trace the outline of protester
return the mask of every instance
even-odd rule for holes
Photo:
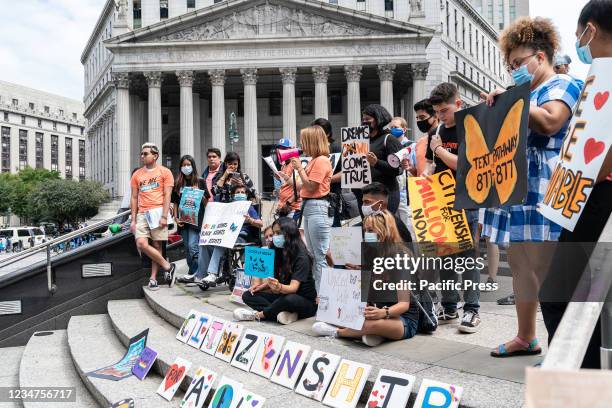
[[[538,273],[547,271],[551,255],[544,244],[533,244],[558,240],[562,228],[537,212],[537,205],[542,201],[570,121],[573,109],[580,95],[580,88],[572,78],[566,75],[556,75],[553,69],[553,58],[560,45],[560,37],[550,19],[525,17],[519,19],[504,31],[499,40],[503,54],[516,85],[531,83],[531,103],[529,109],[529,135],[527,143],[528,181],[528,191],[524,204],[490,209],[485,212],[482,235],[488,236],[491,242],[509,247],[507,253],[512,275],[518,321],[518,334],[514,339],[499,346],[490,353],[495,357],[506,357],[541,353],[536,334],[537,291],[540,280]],[[494,103],[494,98],[506,90],[498,88],[489,94],[481,95],[490,106]]]
[[[397,175],[397,181],[399,188],[399,196],[400,198],[397,213],[404,224],[407,225],[411,222],[411,216],[409,208],[408,193],[408,175],[406,171],[402,171],[398,177]],[[408,148],[412,154],[416,145],[416,144],[407,138],[408,126],[407,121],[401,117],[394,117],[389,124],[390,133],[400,142],[402,149]]]
[[[283,183],[280,187],[279,192],[279,197],[277,215],[281,217],[287,217],[297,221],[301,216],[302,200],[300,196],[300,192],[302,185],[301,180],[297,174],[292,164],[287,159],[282,165],[279,173]],[[289,139],[280,139],[277,145],[277,149],[288,149],[293,148]]]
[[[430,136],[430,133],[437,129],[439,122],[432,106],[427,98],[416,103],[413,108],[415,112],[418,129],[427,136]],[[414,160],[403,159],[402,164],[402,168],[410,173],[414,176],[421,176],[424,172],[427,164],[426,155],[427,148],[429,144],[429,137],[421,137],[416,143],[414,150]]]
[[[312,259],[301,237],[297,225],[291,220],[287,218],[280,218],[273,223],[273,248],[275,252],[274,263],[274,277],[264,279],[253,277],[249,291],[245,292],[242,297],[245,304],[255,310],[254,311],[242,308],[236,309],[233,316],[237,320],[260,320],[277,321],[282,324],[289,324],[298,320],[314,316],[317,310],[316,299],[317,295],[312,270]]]
[[[304,202],[303,207],[303,225],[306,242],[314,257],[314,269],[313,273],[316,284],[316,289],[319,290],[320,285],[322,268],[326,267],[326,254],[329,250],[331,227],[333,220],[333,211],[329,198],[332,169],[329,157],[329,145],[323,129],[319,125],[301,129],[300,138],[304,154],[312,158],[304,170],[299,159],[294,157],[291,161],[293,167],[297,170],[302,181],[301,196]]]
[[[341,225],[342,199],[341,201],[342,191],[341,185],[342,173],[341,160],[339,159],[336,163],[335,169],[334,167],[331,180],[330,193],[334,194],[337,201],[336,205],[334,208],[334,215],[332,227],[340,227]],[[333,130],[331,122],[324,118],[319,118],[311,123],[311,126],[320,126],[325,132],[329,145],[330,154],[334,154],[341,153],[341,143],[333,139]]]
[[[174,180],[171,172],[163,166],[157,164],[159,153],[158,147],[152,143],[144,143],[141,149],[141,158],[144,166],[133,174],[131,181],[131,221],[130,230],[135,236],[137,248],[151,259],[152,263],[150,280],[148,286],[150,290],[158,290],[157,275],[159,267],[165,272],[165,278],[171,288],[174,284],[175,276],[175,264],[167,261],[162,255],[162,241],[167,241],[168,237],[167,219]],[[146,216],[147,212],[153,213],[161,208],[158,228],[151,228]],[[152,243],[148,244],[151,238]]]
[[[174,206],[174,217],[177,222],[179,235],[181,235],[186,255],[187,264],[189,269],[187,274],[178,278],[178,281],[184,283],[196,283],[196,276],[198,271],[199,243],[199,235],[201,228],[204,215],[204,211],[207,201],[207,189],[205,179],[199,177],[195,160],[191,155],[184,155],[180,161],[180,170],[173,189],[171,200]],[[204,191],[199,207],[197,224],[192,224],[178,221],[179,209],[183,192],[183,189],[188,187]]]
[[[386,186],[389,192],[389,211],[393,213],[397,212],[400,199],[399,188],[396,177],[401,174],[401,168],[393,168],[387,161],[388,156],[401,150],[402,146],[396,138],[392,136],[387,128],[392,119],[388,111],[380,105],[373,104],[366,107],[362,113],[362,123],[369,128],[370,151],[366,157],[370,165],[372,178],[371,182],[381,182]],[[362,190],[353,188],[353,192],[356,196],[359,209],[362,205]]]
[[[363,188],[363,204],[361,209],[364,216],[367,216],[380,213],[388,210],[389,193],[385,185],[379,182],[375,182]],[[413,242],[408,228],[397,214],[393,214],[394,219],[401,238],[402,242]]]
[[[569,74],[570,69],[569,67],[569,63],[570,65],[572,61],[571,59],[568,55],[562,54],[559,54],[555,55],[554,67],[553,68],[556,74]]]
[[[274,235],[272,226],[268,226],[263,230],[264,240],[264,246],[270,248],[272,247],[273,239],[273,235]]]
[[[220,171],[222,175],[225,171],[224,167],[221,162],[221,151],[217,148],[209,148],[207,151],[207,163],[208,165],[202,174],[202,178],[206,181],[206,189],[209,196],[211,200],[215,198],[212,191],[214,183],[213,181],[216,176]]]
[[[368,303],[364,312],[365,320],[361,330],[339,327],[323,322],[317,322],[313,324],[312,329],[315,333],[321,336],[356,338],[360,338],[364,344],[372,347],[381,344],[385,339],[398,340],[411,338],[417,333],[419,314],[419,310],[416,302],[412,302],[408,291],[398,291],[398,303],[378,303],[374,304]],[[365,241],[392,244],[398,244],[402,242],[399,232],[395,223],[395,216],[387,210],[364,217]]]
[[[257,193],[253,183],[249,176],[241,171],[241,165],[240,156],[235,152],[230,152],[226,154],[224,161],[224,173],[218,172],[213,181],[212,193],[215,201],[227,203],[232,201],[232,196],[231,191],[233,186],[240,184],[245,186],[250,196],[255,197]]]
[[[541,310],[548,333],[549,343],[554,337],[558,326],[577,285],[589,262],[594,247],[583,244],[576,244],[571,247],[567,244],[561,244],[554,256],[547,278],[543,283],[540,293],[541,297],[547,301],[541,301]],[[559,237],[559,242],[594,243],[598,240],[612,211],[612,151],[608,150],[607,159],[602,168],[581,215],[573,231],[563,229]],[[579,16],[576,33],[576,50],[582,63],[591,64],[594,58],[612,58],[612,0],[591,0],[584,7]],[[601,339],[601,320],[598,319],[583,360],[581,368],[601,369],[600,355]]]

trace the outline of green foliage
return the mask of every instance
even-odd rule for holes
[[[45,169],[34,169],[29,167],[22,170],[14,176],[12,190],[9,196],[9,203],[11,211],[20,217],[30,220],[37,220],[41,214],[36,212],[35,206],[33,206],[32,194],[37,189],[39,185],[47,182],[51,180],[59,180],[60,176],[58,172]]]

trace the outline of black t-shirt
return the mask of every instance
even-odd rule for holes
[[[396,177],[400,175],[402,170],[401,168],[393,168],[387,161],[388,155],[395,153],[402,149],[403,147],[397,139],[386,131],[384,131],[378,135],[370,138],[370,152],[374,153],[378,159],[376,165],[371,167],[372,179],[373,182],[380,182],[386,186],[389,191],[398,191],[399,188]]]
[[[419,315],[419,309],[416,303],[416,299],[411,295],[409,309],[405,312],[400,315],[409,320],[414,321],[418,323]],[[396,303],[377,302],[375,305],[376,307],[381,308],[386,307],[384,306],[390,307],[394,306]]]
[[[198,184],[197,188],[205,191],[204,192],[203,200],[208,199],[209,195],[206,186],[206,181],[202,178],[198,178]],[[180,204],[182,192],[181,188],[181,193],[177,192],[173,187],[171,198],[171,202],[176,206]],[[204,215],[205,205],[201,204],[199,209],[198,218],[198,227],[196,228],[201,228]],[[194,228],[196,227],[190,224],[183,224],[186,226],[188,225]],[[191,185],[186,187],[192,187]]]
[[[296,256],[291,269],[291,276],[285,281],[281,280],[277,273],[275,273],[275,278],[279,280],[282,284],[288,285],[292,279],[301,282],[296,294],[310,300],[316,299],[317,295],[315,284],[315,282],[312,271],[312,264],[310,258],[307,253],[301,252]],[[274,259],[280,259],[277,255]]]
[[[456,127],[446,128],[443,124],[439,129],[439,134],[442,141],[442,148],[446,149],[447,151],[456,155],[458,154],[458,143]],[[436,129],[433,129],[428,136],[427,148],[425,156],[427,160],[433,160],[435,161],[436,166],[435,173],[440,173],[450,168],[437,156],[434,160],[433,153],[430,147],[432,136],[436,134]],[[456,177],[456,170],[450,169],[455,177]]]
[[[341,153],[341,145],[338,141],[334,141],[334,142],[330,144],[330,154]],[[336,183],[331,183],[330,190],[332,193],[341,194],[341,182]],[[342,170],[340,163],[342,159],[338,158],[340,159],[336,163],[336,168],[332,169],[334,175],[341,172]]]

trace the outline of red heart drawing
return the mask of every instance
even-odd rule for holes
[[[372,392],[372,394],[375,398],[378,394],[378,390],[376,390]]]
[[[173,364],[170,369],[166,376],[165,381],[165,392],[173,386],[182,378],[185,371],[185,366],[181,366],[180,369],[177,364]]]
[[[608,90],[604,92],[599,92],[595,95],[594,99],[594,103],[596,110],[600,110],[606,103],[608,99],[610,94]]]
[[[584,146],[584,152],[585,164],[589,164],[595,158],[603,153],[605,148],[605,143],[601,141],[597,141],[593,138],[589,138],[586,142]]]
[[[210,374],[207,376],[207,380],[210,381],[212,377],[212,374]]]
[[[370,401],[368,404],[368,408],[376,408],[378,407],[378,403],[374,400],[375,401]]]

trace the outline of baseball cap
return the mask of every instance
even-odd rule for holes
[[[277,144],[277,147],[291,148],[292,146],[291,141],[287,138],[283,138],[279,140]]]

